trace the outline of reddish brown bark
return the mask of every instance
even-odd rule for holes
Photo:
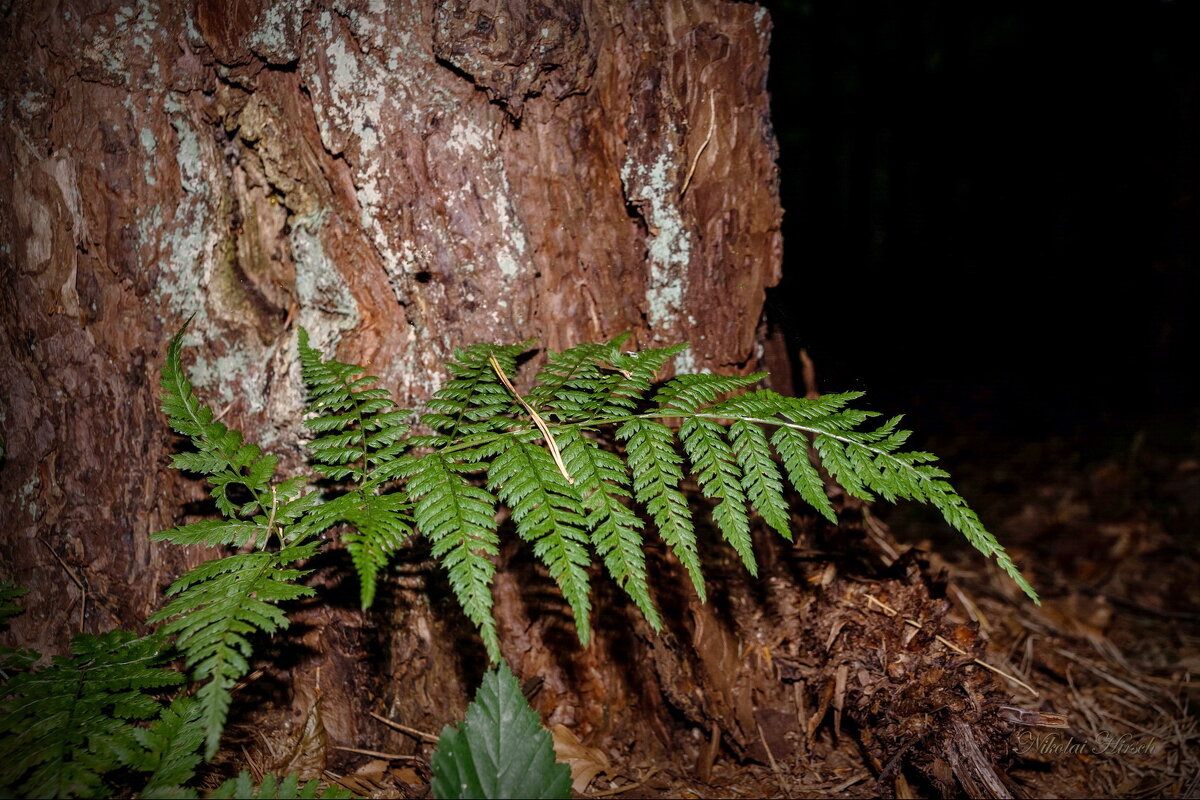
[[[301,400],[293,334],[302,323],[321,348],[370,366],[405,404],[419,404],[438,385],[450,349],[475,340],[518,341],[532,337],[555,349],[632,330],[636,345],[692,341],[687,368],[752,369],[760,362],[757,335],[764,289],[778,279],[780,248],[775,150],[765,87],[770,18],[756,5],[715,0],[530,2],[272,3],[261,0],[111,3],[18,1],[5,18],[1,87],[6,126],[0,141],[2,261],[0,407],[6,453],[0,475],[3,572],[32,591],[10,635],[45,652],[61,651],[72,632],[140,624],[172,577],[208,555],[148,542],[148,533],[178,523],[202,489],[167,468],[173,444],[157,407],[157,378],[167,337],[192,316],[187,363],[199,393],[233,424],[298,469]],[[470,678],[471,632],[439,588],[439,573],[418,564],[412,577],[392,579],[380,607],[365,616],[338,601],[297,612],[298,633],[313,652],[289,658],[295,705],[302,712],[323,696],[324,724],[339,745],[370,745],[384,734],[364,713],[377,709],[433,730],[460,710]],[[653,679],[634,689],[615,640],[632,623],[621,600],[614,600],[608,641],[582,652],[556,623],[521,627],[531,608],[519,578],[504,574],[496,586],[506,648],[519,668],[547,679],[538,704],[586,734],[664,712],[664,692]],[[317,580],[329,586],[338,564],[322,563]]]

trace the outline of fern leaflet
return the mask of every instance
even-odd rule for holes
[[[328,786],[323,789],[315,779],[300,784],[299,773],[293,772],[279,780],[272,774],[263,775],[262,782],[256,785],[250,773],[244,770],[237,777],[227,780],[206,796],[215,800],[309,800],[340,800],[352,797],[350,792],[340,787]]]
[[[626,504],[631,498],[629,475],[624,463],[617,455],[604,449],[574,428],[564,428],[558,438],[567,468],[576,480],[577,491],[582,495],[587,527],[590,532],[593,547],[602,558],[610,575],[630,596],[656,631],[661,628],[661,620],[650,596],[641,533],[643,522]]]
[[[428,403],[429,412],[422,415],[421,422],[436,432],[432,435],[411,437],[410,443],[415,446],[438,448],[468,444],[475,438],[507,430],[517,409],[514,400],[491,365],[490,359],[494,357],[506,373],[514,373],[516,357],[530,346],[528,342],[520,345],[502,346],[481,343],[455,350],[455,358],[446,365],[452,377],[440,387]]]
[[[132,732],[143,751],[135,755],[132,764],[136,768],[151,775],[138,795],[143,798],[178,797],[193,794],[181,787],[194,776],[195,769],[202,760],[199,751],[205,739],[204,728],[198,725],[201,706],[192,698],[183,695],[161,711],[161,715],[147,728],[137,728]]]
[[[617,431],[615,436],[625,442],[629,466],[632,472],[635,499],[647,508],[662,538],[687,571],[700,598],[706,601],[706,594],[698,556],[694,526],[687,500],[679,488],[683,473],[680,467],[682,460],[673,446],[674,434],[669,428],[656,420],[637,418],[624,423]]]
[[[441,453],[436,452],[407,463],[407,491],[415,502],[414,515],[417,526],[433,544],[432,554],[448,571],[451,587],[469,619],[479,627],[490,658],[498,662],[501,658],[499,644],[491,611],[493,603],[491,588],[495,570],[492,560],[499,552],[495,510],[496,498],[484,489],[468,482],[461,473],[479,470],[480,464],[460,463]]]
[[[729,436],[733,449],[736,462],[741,465],[743,473],[743,488],[751,506],[757,509],[767,524],[787,540],[792,541],[787,503],[783,495],[783,482],[777,466],[770,456],[770,449],[763,430],[759,426],[739,420],[729,425]]]
[[[19,674],[0,687],[0,787],[27,797],[97,797],[111,794],[104,782],[105,774],[133,764],[139,746],[131,720],[149,719],[159,713],[159,702],[144,691],[180,683],[183,676],[163,667],[168,660],[162,637],[139,638],[122,630],[96,636],[80,634],[72,641],[70,657],[55,657],[49,666]]]
[[[320,530],[345,521],[352,528],[342,536],[360,580],[361,607],[368,608],[374,600],[378,573],[412,533],[411,505],[402,492],[383,494],[380,488],[409,445],[404,437],[409,427],[403,422],[409,413],[396,407],[386,390],[377,386],[378,378],[365,374],[362,367],[322,358],[322,353],[310,346],[307,331],[299,329],[299,348],[303,378],[309,389],[307,428],[323,434],[307,444],[319,473],[334,480],[351,480],[357,488],[312,511],[309,523]]]
[[[757,576],[757,569],[750,532],[750,524],[746,509],[746,498],[742,485],[742,470],[732,450],[724,439],[724,428],[710,419],[699,417],[685,418],[680,430],[680,437],[693,466],[704,496],[718,501],[712,512],[713,518],[726,541],[732,545],[751,574]]]
[[[488,487],[511,509],[519,535],[533,544],[534,554],[546,565],[574,612],[579,640],[586,645],[590,635],[590,606],[587,567],[590,562],[585,545],[587,541],[585,511],[577,490],[561,473],[546,449],[514,437],[502,439],[506,446],[491,462],[488,471]]]

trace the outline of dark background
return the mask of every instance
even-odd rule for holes
[[[924,441],[950,438],[969,428],[1018,438],[1118,436],[1166,421],[1170,429],[1196,432],[1197,272],[1200,235],[1200,3],[1193,0],[1123,2],[1097,5],[911,1],[878,3],[816,0],[768,3],[774,22],[770,88],[781,157],[785,253],[783,283],[768,296],[768,312],[794,348],[805,347],[815,360],[821,391],[866,390],[868,406],[890,413],[904,411]]]

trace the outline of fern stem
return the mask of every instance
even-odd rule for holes
[[[877,456],[885,457],[889,461],[911,472],[912,466],[896,458],[890,453],[884,450],[873,447],[868,443],[845,437],[826,429],[803,425],[778,419],[762,418],[725,414],[710,414],[697,412],[691,415],[697,417],[717,420],[726,419],[779,427],[784,427],[810,434],[823,436],[840,442],[864,448]]]

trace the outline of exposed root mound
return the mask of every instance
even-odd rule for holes
[[[816,664],[805,670],[816,685],[817,707],[810,720],[817,724],[831,714],[834,737],[845,736],[850,727],[874,772],[878,791],[885,796],[910,795],[903,767],[911,767],[944,796],[965,794],[972,797],[1012,797],[1017,793],[1004,775],[1003,765],[1009,755],[1009,727],[998,710],[1008,702],[1008,694],[995,675],[978,663],[986,658],[975,628],[947,622],[948,602],[932,599],[923,583],[908,584],[898,579],[868,584],[845,579],[834,584],[813,604],[807,616],[801,650],[819,654]]]

